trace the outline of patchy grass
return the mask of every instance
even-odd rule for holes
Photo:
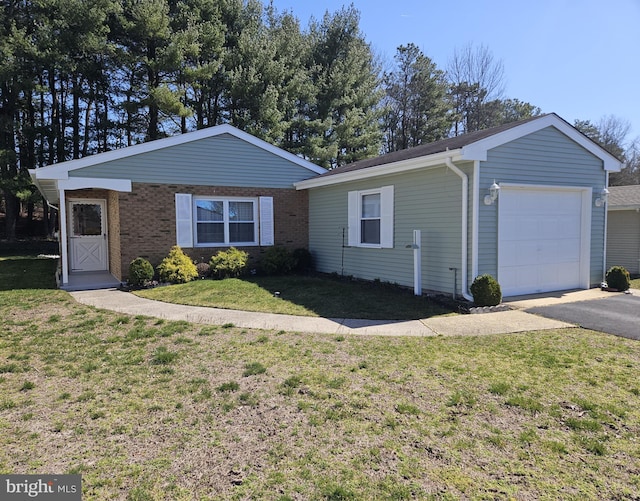
[[[83,499],[207,500],[256,499],[635,499],[640,488],[640,383],[640,342],[575,328],[510,335],[412,338],[318,335],[197,325],[115,313],[78,305],[66,292],[29,289],[0,292],[0,429],[0,473],[75,473],[83,475]]]
[[[1,473],[74,472],[83,474],[84,499],[302,499],[512,498],[631,499],[639,489],[640,392],[636,377],[640,368],[640,342],[577,329],[483,337],[409,338],[315,335],[201,326],[137,317],[124,321],[122,315],[77,305],[64,291],[0,292],[4,315],[0,320],[0,366],[5,367],[0,384],[0,469]]]
[[[416,297],[411,292],[391,285],[339,279],[327,276],[269,276],[240,279],[204,280],[134,292],[139,296],[162,301],[190,305],[307,316],[319,316],[327,318],[355,318],[389,320],[416,319],[452,313],[450,311],[424,297]],[[275,292],[281,293],[276,298]]]

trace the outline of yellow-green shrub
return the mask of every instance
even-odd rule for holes
[[[168,255],[160,264],[157,268],[160,280],[164,282],[177,283],[186,283],[198,277],[198,272],[196,266],[193,262],[182,250],[179,246],[173,246]]]
[[[246,269],[249,256],[247,252],[232,247],[225,251],[220,251],[210,259],[210,269],[212,274],[220,278],[239,277]]]

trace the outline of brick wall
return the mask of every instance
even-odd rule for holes
[[[122,280],[122,269],[120,247],[121,249],[120,232],[120,217],[118,193],[113,191],[109,191],[107,201],[108,223],[109,264],[109,270],[118,280]]]
[[[200,196],[242,197],[251,197],[268,196],[273,197],[274,213],[274,232],[275,244],[285,246],[292,249],[308,246],[308,192],[289,189],[194,186],[137,183],[133,183],[132,193],[119,193],[121,259],[123,278],[126,278],[129,263],[137,257],[145,257],[156,267],[167,254],[171,247],[176,244],[175,193],[187,193]],[[199,261],[209,261],[210,257],[225,247],[183,249],[191,257]],[[266,247],[240,247],[251,255],[251,264],[257,264],[261,253],[265,252]]]

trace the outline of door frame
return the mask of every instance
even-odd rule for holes
[[[72,208],[74,204],[99,204],[101,207],[101,221],[102,231],[101,237],[104,253],[104,267],[99,269],[90,271],[109,271],[109,245],[107,205],[107,200],[103,198],[68,198],[66,202],[67,216],[67,229],[68,265],[68,271],[81,273],[83,271],[73,270],[74,258],[75,258],[71,239],[73,238],[73,210]]]

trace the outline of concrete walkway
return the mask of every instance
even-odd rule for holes
[[[115,289],[71,292],[72,296],[80,303],[128,314],[152,316],[169,320],[184,320],[195,323],[220,325],[231,324],[237,327],[300,332],[392,336],[414,336],[499,334],[573,327],[573,324],[546,318],[525,312],[522,308],[530,307],[528,301],[539,301],[534,305],[551,304],[555,301],[580,301],[602,297],[602,292],[596,289],[540,297],[521,298],[506,303],[517,309],[508,311],[404,321],[384,321],[349,319],[335,319],[250,312],[213,308],[180,305],[144,299],[133,294]]]

